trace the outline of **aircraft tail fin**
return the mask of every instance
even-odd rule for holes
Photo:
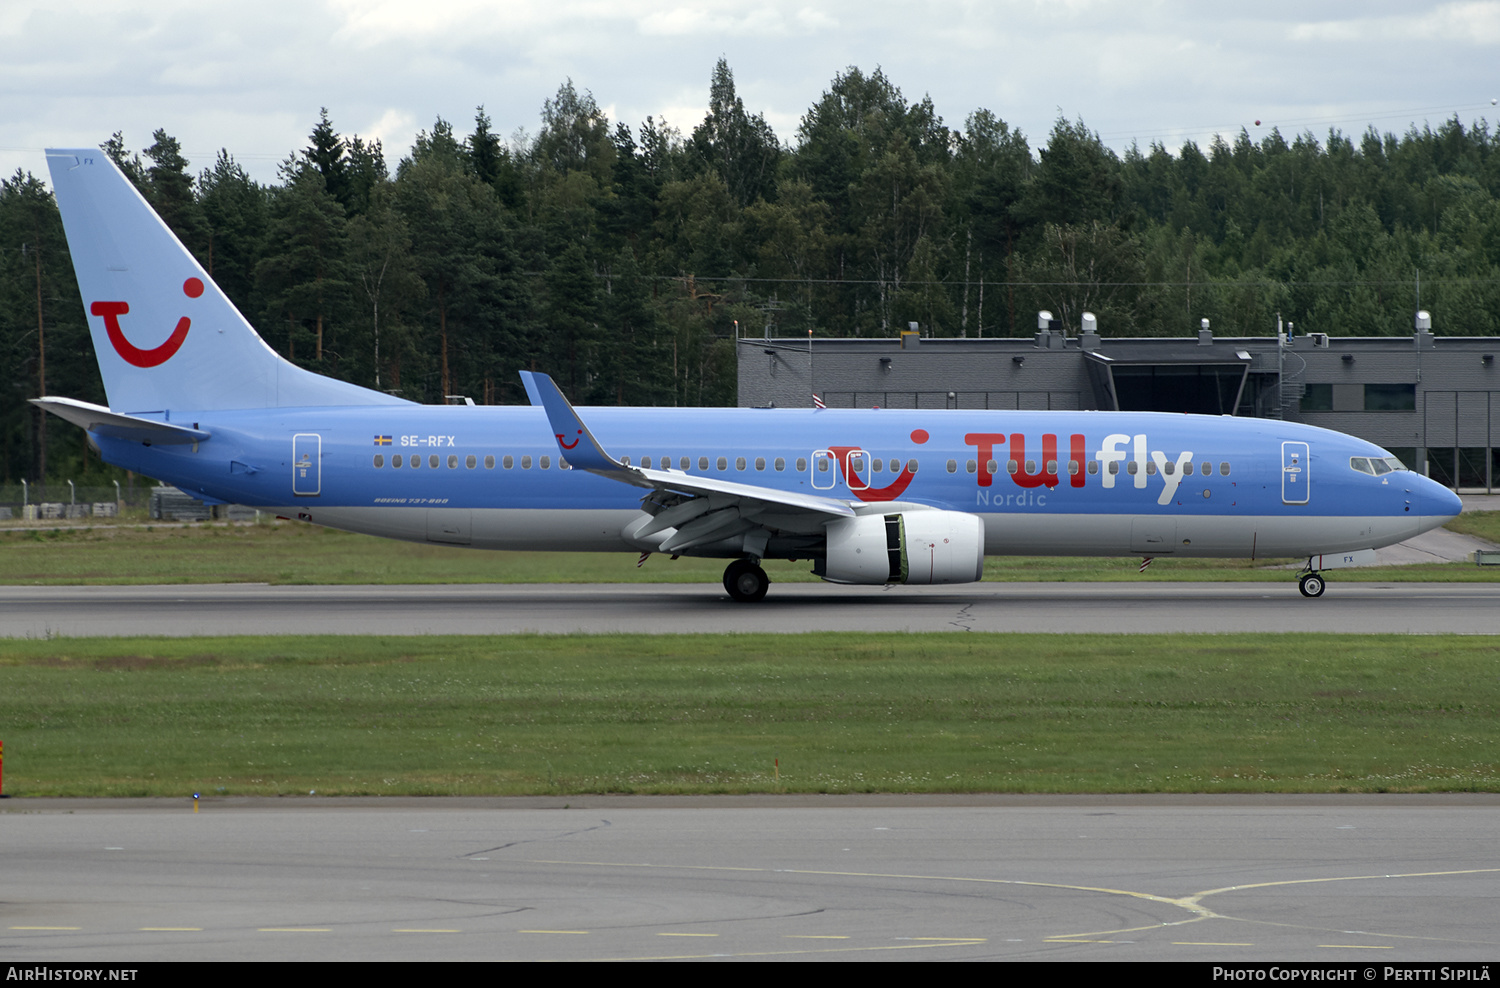
[[[48,149],[48,164],[109,404],[115,411],[134,412],[406,403],[401,399],[318,375],[291,364],[271,350],[115,164],[99,149]]]

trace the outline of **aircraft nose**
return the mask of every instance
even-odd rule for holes
[[[1428,478],[1418,476],[1419,511],[1423,516],[1451,518],[1455,517],[1463,511],[1462,501],[1455,492]]]

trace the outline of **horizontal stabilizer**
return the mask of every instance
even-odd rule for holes
[[[189,444],[207,440],[211,434],[205,431],[180,425],[114,412],[107,408],[89,403],[62,397],[44,397],[29,400],[34,404],[92,433],[102,436],[152,444]]]

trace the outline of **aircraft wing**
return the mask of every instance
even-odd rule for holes
[[[182,445],[199,442],[209,438],[209,432],[180,425],[114,412],[102,406],[64,397],[42,397],[29,400],[34,404],[90,432],[109,437],[153,444]]]
[[[820,528],[827,521],[856,515],[850,501],[780,490],[710,477],[631,466],[616,459],[605,450],[547,374],[522,371],[521,375],[530,399],[545,410],[562,457],[573,467],[656,493],[643,499],[643,508],[653,515],[646,523],[627,532],[627,537],[640,542],[669,529],[676,530],[659,544],[659,552],[676,552],[754,531],[771,516],[783,521],[800,517],[804,525]]]

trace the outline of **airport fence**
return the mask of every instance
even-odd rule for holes
[[[84,486],[66,483],[0,485],[0,522],[133,518],[146,520],[195,521],[223,518],[234,520],[255,519],[256,510],[237,505],[208,505],[172,486]]]

